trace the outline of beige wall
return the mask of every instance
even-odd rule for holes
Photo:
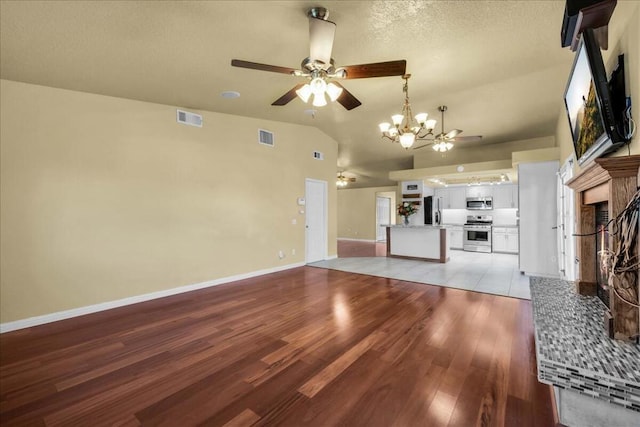
[[[424,150],[413,157],[415,169],[426,168],[472,163],[476,163],[500,160],[511,160],[512,153],[515,152],[554,147],[556,144],[552,135],[548,137],[537,138],[496,144],[468,146],[458,149],[454,149],[446,153],[446,156],[434,155],[433,150],[428,151]]]
[[[369,240],[376,240],[376,193],[385,192],[396,195],[397,186],[390,186],[388,187],[376,187],[352,189],[343,189],[338,191],[337,201],[338,209],[338,238],[343,238]],[[395,206],[395,199],[390,202]]]
[[[609,49],[602,51],[605,67],[609,76],[617,64],[617,57],[621,54],[625,54],[625,73],[627,94],[632,100],[632,114],[637,125],[640,123],[640,2],[618,2],[616,9],[611,19],[609,27]],[[560,97],[559,101],[562,105],[557,124],[556,133],[556,139],[560,148],[561,164],[574,153],[571,134],[564,106]],[[611,155],[616,156],[623,156],[629,154],[640,154],[640,130],[637,131],[628,148],[624,146]],[[576,174],[581,169],[576,165]]]
[[[175,107],[56,89],[2,80],[0,85],[1,159],[0,319],[2,323],[245,273],[303,262],[305,251],[304,214],[300,214],[296,199],[305,195],[305,178],[326,180],[329,188],[329,255],[336,255],[336,204],[335,171],[338,143],[315,128],[203,111],[205,127],[199,128],[177,124]],[[275,148],[257,144],[258,127],[275,132]],[[324,162],[312,159],[312,150],[324,152]],[[280,249],[287,254],[281,261],[278,256]]]

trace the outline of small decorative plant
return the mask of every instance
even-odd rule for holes
[[[397,209],[398,215],[403,217],[405,225],[407,225],[409,216],[410,216],[414,214],[418,211],[418,207],[414,204],[411,202],[403,202],[397,206]]]

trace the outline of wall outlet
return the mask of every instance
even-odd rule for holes
[[[283,251],[281,249],[278,253],[279,260],[280,259],[286,258],[285,257],[285,255]]]
[[[294,256],[296,255],[296,249],[292,249],[291,253],[293,257]]]
[[[291,225],[296,225],[297,223],[297,219],[293,218],[295,219],[292,219],[291,223],[293,224]]]

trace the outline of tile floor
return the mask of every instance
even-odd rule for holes
[[[529,277],[521,274],[518,268],[518,255],[480,253],[452,250],[450,254],[450,261],[445,264],[385,257],[361,257],[339,258],[309,264],[312,266],[383,277],[441,286],[463,289],[530,300]]]

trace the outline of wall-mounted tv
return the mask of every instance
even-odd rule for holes
[[[615,150],[626,142],[618,131],[612,101],[612,96],[608,83],[606,73],[599,46],[592,29],[586,29],[583,33],[576,55],[565,93],[564,99],[572,134],[574,147],[579,164],[582,165],[602,155]],[[618,98],[621,90],[624,99],[624,79],[620,88],[619,79],[616,89]]]

